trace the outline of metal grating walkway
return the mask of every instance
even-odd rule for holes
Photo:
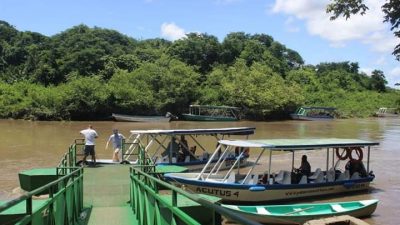
[[[84,207],[92,207],[88,223],[90,225],[107,225],[111,224],[126,225],[136,225],[138,223],[128,203],[129,199],[129,190],[130,186],[129,171],[129,165],[117,165],[100,165],[95,168],[88,167],[84,169],[84,199],[83,197]]]

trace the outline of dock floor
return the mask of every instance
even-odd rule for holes
[[[91,225],[113,224],[126,225],[136,225],[138,223],[128,203],[129,199],[129,190],[130,186],[129,171],[129,165],[107,165],[103,164],[93,168],[87,166],[84,170],[84,195],[83,200],[85,208],[91,208],[88,224]]]

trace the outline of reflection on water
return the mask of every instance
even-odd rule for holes
[[[261,122],[244,121],[238,122],[179,122],[163,123],[136,123],[108,122],[37,122],[10,120],[0,120],[0,169],[1,173],[0,182],[0,200],[8,199],[14,196],[13,191],[19,186],[18,179],[18,172],[24,170],[40,167],[53,167],[57,165],[61,156],[74,139],[81,138],[79,131],[87,127],[91,123],[99,134],[96,147],[96,151],[99,158],[111,158],[113,151],[104,149],[105,144],[113,128],[117,128],[128,138],[130,130],[154,129],[214,128],[247,126],[256,127],[256,133],[249,139],[274,138],[315,138],[322,137],[355,138],[380,142],[380,146],[372,148],[371,155],[371,167],[377,177],[372,185],[371,193],[351,196],[330,198],[329,201],[338,201],[375,198],[380,199],[380,203],[373,217],[365,220],[372,224],[398,224],[400,220],[396,215],[397,211],[400,207],[400,177],[398,173],[398,160],[400,132],[400,118],[370,118],[368,119],[356,119],[329,121],[295,121]],[[215,141],[207,138],[201,138],[201,143],[212,149],[215,145]]]

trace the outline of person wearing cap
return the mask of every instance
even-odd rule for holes
[[[113,153],[113,157],[112,158],[113,162],[119,162],[119,153],[122,148],[122,140],[126,138],[121,134],[119,133],[118,129],[113,129],[113,133],[109,138],[106,144],[105,148],[107,149],[110,142],[112,142],[113,148],[114,149]]]

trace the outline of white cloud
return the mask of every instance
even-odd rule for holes
[[[388,32],[375,32],[373,33],[369,36],[364,38],[363,43],[365,43],[371,45],[372,50],[376,52],[385,53],[391,53],[396,45],[397,45],[398,40],[396,37],[395,38],[391,32],[387,31]]]
[[[287,31],[292,33],[297,32],[301,31],[300,30],[300,28],[294,24],[294,19],[293,17],[289,17],[285,22],[285,26]]]
[[[370,68],[362,68],[358,69],[362,72],[363,72],[369,76],[370,76],[372,72],[374,69]]]
[[[397,87],[398,89],[398,86],[394,86],[394,84],[399,83],[400,83],[400,66],[398,66],[393,68],[387,73],[389,74],[385,74],[386,77],[389,85],[393,87]]]
[[[329,41],[332,47],[341,47],[345,46],[346,42],[353,40],[357,40],[370,46],[372,51],[383,53],[390,53],[395,46],[396,40],[389,30],[387,24],[383,24],[383,14],[381,7],[385,0],[367,0],[366,3],[369,8],[365,16],[358,15],[354,15],[348,20],[342,17],[332,21],[329,19],[330,15],[326,13],[326,6],[331,2],[327,0],[275,0],[275,2],[271,9],[272,13],[282,13],[287,15],[291,18],[295,18],[304,21],[308,32],[312,35],[316,35]]]
[[[391,70],[389,72],[390,77],[395,78],[395,79],[400,80],[400,67],[396,67]],[[399,80],[398,82],[400,82]]]
[[[376,65],[382,66],[387,64],[387,61],[386,56],[382,55],[373,63]]]
[[[179,27],[174,23],[163,23],[161,26],[161,36],[169,40],[173,40],[172,41],[180,39],[186,37],[184,29]]]

